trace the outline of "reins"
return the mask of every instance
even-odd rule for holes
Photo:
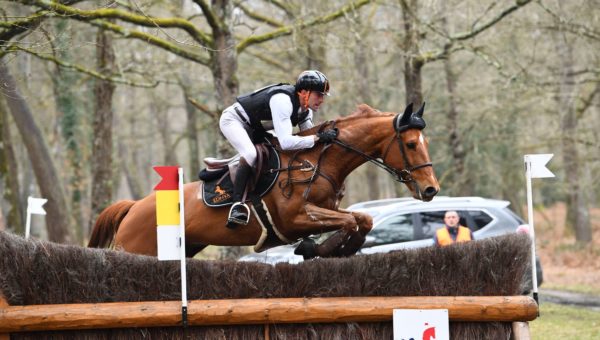
[[[339,196],[341,188],[340,189],[334,179],[320,171],[322,161],[325,153],[334,143],[361,156],[368,161],[383,169],[392,175],[396,181],[403,183],[412,183],[416,186],[416,191],[421,194],[418,184],[412,175],[412,172],[425,167],[432,166],[432,162],[428,162],[413,166],[410,163],[404,146],[401,139],[401,135],[409,126],[396,128],[394,125],[396,132],[388,144],[381,159],[373,157],[359,149],[336,138],[330,143],[324,145],[320,152],[317,163],[314,167],[310,162],[303,160],[300,165],[292,165],[297,158],[298,154],[305,150],[299,150],[294,153],[290,159],[286,168],[274,169],[269,171],[287,171],[288,175],[287,179],[278,183],[283,195],[287,198],[291,197],[293,189],[293,184],[309,184],[302,195],[306,201],[311,189],[311,185],[319,175],[325,178],[332,186],[337,197]],[[397,141],[403,160],[404,168],[400,170],[393,168],[384,162],[395,139]],[[313,173],[309,178],[303,179],[296,179],[291,177],[291,170],[312,171]],[[330,125],[335,129],[335,121],[330,121],[321,125],[319,131]]]
[[[273,169],[269,170],[272,172],[279,171],[287,171],[288,175],[287,179],[278,183],[278,187],[282,190],[283,197],[290,198],[293,190],[293,184],[308,184],[303,194],[303,197],[306,201],[310,192],[312,183],[316,180],[316,177],[321,176],[327,180],[332,186],[337,197],[342,189],[343,188],[337,188],[338,186],[330,176],[321,172],[320,167],[325,151],[333,144],[325,144],[321,150],[315,166],[307,160],[302,160],[300,165],[292,165],[294,161],[296,161],[298,155],[306,149],[299,150],[294,153],[290,159],[286,168]],[[293,170],[308,171],[312,171],[312,175],[308,178],[304,179],[297,179],[292,177],[291,172]],[[321,131],[330,124],[335,125],[335,121],[330,121],[321,125],[319,129]]]

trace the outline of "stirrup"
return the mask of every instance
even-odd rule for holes
[[[246,204],[242,202],[237,202],[232,205],[230,209],[228,219],[228,223],[234,223],[242,225],[246,225],[249,223],[250,215],[250,210],[247,204]],[[246,210],[246,214],[247,218],[244,220],[233,217],[231,215],[235,207],[238,207],[236,206],[241,206]]]

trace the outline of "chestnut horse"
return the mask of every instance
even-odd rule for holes
[[[309,257],[348,256],[354,254],[364,242],[365,236],[372,228],[372,219],[368,214],[337,209],[343,193],[343,184],[346,177],[361,164],[370,161],[392,174],[396,180],[405,184],[411,192],[413,197],[428,202],[439,192],[439,185],[433,170],[428,151],[428,143],[423,134],[423,106],[415,113],[410,104],[402,115],[388,112],[379,112],[362,103],[353,114],[315,127],[300,134],[315,134],[317,129],[336,128],[340,132],[332,144],[317,144],[314,148],[297,151],[279,151],[282,167],[289,167],[280,173],[276,185],[262,198],[282,245],[306,238],[297,249],[297,253]],[[137,201],[120,201],[106,208],[98,218],[92,232],[88,247],[106,247],[112,244],[115,248],[138,254],[157,255],[157,246],[155,193]],[[202,200],[202,188],[200,181],[184,185],[186,256],[192,256],[208,245],[229,246],[242,246],[255,245],[255,250],[260,251],[256,246],[261,241],[263,228],[253,213],[249,223],[232,230],[226,227],[229,207],[207,207]],[[340,230],[321,244],[317,245],[307,237],[335,230]],[[298,164],[313,164],[310,171],[300,170]]]

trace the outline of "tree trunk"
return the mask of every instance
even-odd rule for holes
[[[473,195],[473,185],[470,181],[470,177],[465,170],[465,149],[462,140],[460,130],[458,125],[459,119],[456,89],[457,77],[453,69],[452,62],[452,55],[450,54],[443,60],[446,82],[446,86],[448,98],[448,111],[447,115],[448,121],[447,125],[448,133],[448,144],[452,158],[452,175],[450,179],[455,193],[462,196],[469,196]],[[446,15],[442,15],[441,24],[446,33],[450,34]],[[443,6],[442,12],[446,12],[447,3],[444,2],[440,5]]]
[[[160,139],[163,145],[164,154],[163,157],[163,165],[170,166],[175,166],[179,164],[177,158],[176,150],[174,149],[174,145],[172,141],[172,131],[170,121],[167,110],[161,98],[153,98],[153,104],[151,109],[152,113],[156,120],[157,130],[161,138]]]
[[[371,51],[368,47],[365,40],[361,39],[357,39],[357,48],[355,49],[354,58],[358,74],[357,79],[358,98],[359,102],[367,103],[369,105],[373,105],[373,102],[371,90],[371,84],[372,84],[369,71],[369,60],[371,59],[369,53]],[[381,198],[380,185],[378,169],[377,167],[371,164],[367,164],[365,173],[368,191],[368,199],[373,200]]]
[[[82,202],[86,184],[85,181],[86,163],[83,159],[81,148],[83,144],[79,134],[82,124],[82,104],[77,95],[79,75],[76,71],[61,68],[57,66],[52,77],[55,102],[60,121],[61,132],[66,150],[66,156],[68,160],[70,177],[67,192],[71,198],[71,211],[75,220],[75,235],[78,242],[82,242],[85,231]],[[62,60],[68,62],[73,62],[70,45],[73,37],[65,33],[69,31],[69,19],[57,19],[55,26],[56,35],[55,50],[58,57]]]
[[[119,162],[120,166],[120,170],[124,173],[126,180],[127,185],[133,200],[138,200],[144,197],[145,195],[141,182],[135,155],[129,152],[128,148],[123,142],[119,141],[118,144],[119,154],[121,161]]]
[[[565,36],[560,33],[556,36],[557,50],[559,58],[561,72],[557,99],[559,112],[561,116],[562,145],[563,159],[565,170],[567,205],[567,216],[566,223],[567,227],[575,233],[576,241],[582,243],[589,243],[592,239],[591,227],[589,217],[589,211],[581,182],[581,166],[576,142],[577,130],[577,121],[575,104],[575,80],[573,74],[574,66],[573,52],[567,41]]]
[[[236,41],[231,30],[231,16],[232,6],[229,0],[213,0],[212,7],[215,13],[226,26],[213,32],[215,50],[211,56],[211,68],[216,94],[217,110],[222,111],[225,107],[234,103],[239,91],[239,84],[236,77],[237,67]],[[234,153],[233,149],[222,135],[218,142],[218,152],[221,157]],[[218,121],[215,122],[218,131]]]
[[[402,13],[404,24],[404,33],[405,33],[403,46],[401,47],[405,54],[404,61],[405,70],[404,70],[406,94],[406,104],[413,103],[414,107],[419,107],[423,103],[421,70],[423,66],[423,62],[420,56],[418,21],[417,23],[418,4],[418,0],[401,0]]]
[[[422,80],[421,73],[423,62],[420,56],[419,47],[419,35],[416,17],[418,10],[418,0],[401,0],[402,13],[404,24],[404,40],[401,49],[404,53],[404,72],[406,96],[406,104],[413,103],[414,107],[417,108],[423,103],[422,86]],[[397,183],[395,186],[397,196],[403,196],[403,186]]]
[[[190,92],[189,80],[187,76],[183,74],[183,79],[182,90],[184,98],[183,98],[185,105],[187,122],[186,123],[186,134],[188,143],[189,155],[189,172],[186,177],[189,179],[195,179],[199,172],[200,163],[199,156],[199,141],[197,129],[198,123],[198,117],[197,110],[188,99],[192,95]]]
[[[5,218],[5,222],[12,231],[20,235],[24,235],[24,210],[20,201],[20,192],[18,174],[18,165],[13,147],[13,143],[11,133],[9,126],[8,111],[3,99],[0,97],[0,176],[4,182],[3,198],[9,203],[11,208]]]
[[[48,200],[44,208],[47,212],[46,219],[49,240],[54,242],[71,243],[73,239],[70,229],[71,223],[67,206],[61,183],[46,144],[41,133],[34,120],[32,112],[18,89],[17,85],[4,60],[0,60],[0,76],[1,92],[5,99],[15,122],[20,132],[23,141],[28,152],[38,185],[42,196]]]
[[[88,234],[99,213],[112,202],[113,176],[112,172],[113,162],[112,154],[113,150],[112,126],[113,118],[112,103],[115,86],[112,82],[98,79],[97,78],[94,91],[95,93],[95,109],[93,123],[93,130],[92,157],[91,161],[92,169],[92,193],[91,204],[92,214],[89,225]],[[112,36],[103,30],[99,30],[97,34],[96,56],[97,60],[98,70],[104,74],[111,74],[115,67],[115,57],[112,44]]]

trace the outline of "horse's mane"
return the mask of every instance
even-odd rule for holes
[[[339,117],[334,120],[337,125],[345,122],[352,121],[358,119],[363,119],[379,117],[390,117],[395,115],[397,113],[387,112],[382,112],[373,108],[366,104],[359,104],[354,112],[347,116]],[[323,125],[327,125],[331,124],[331,120],[317,125],[316,125],[310,129],[297,133],[301,136],[315,134]]]

